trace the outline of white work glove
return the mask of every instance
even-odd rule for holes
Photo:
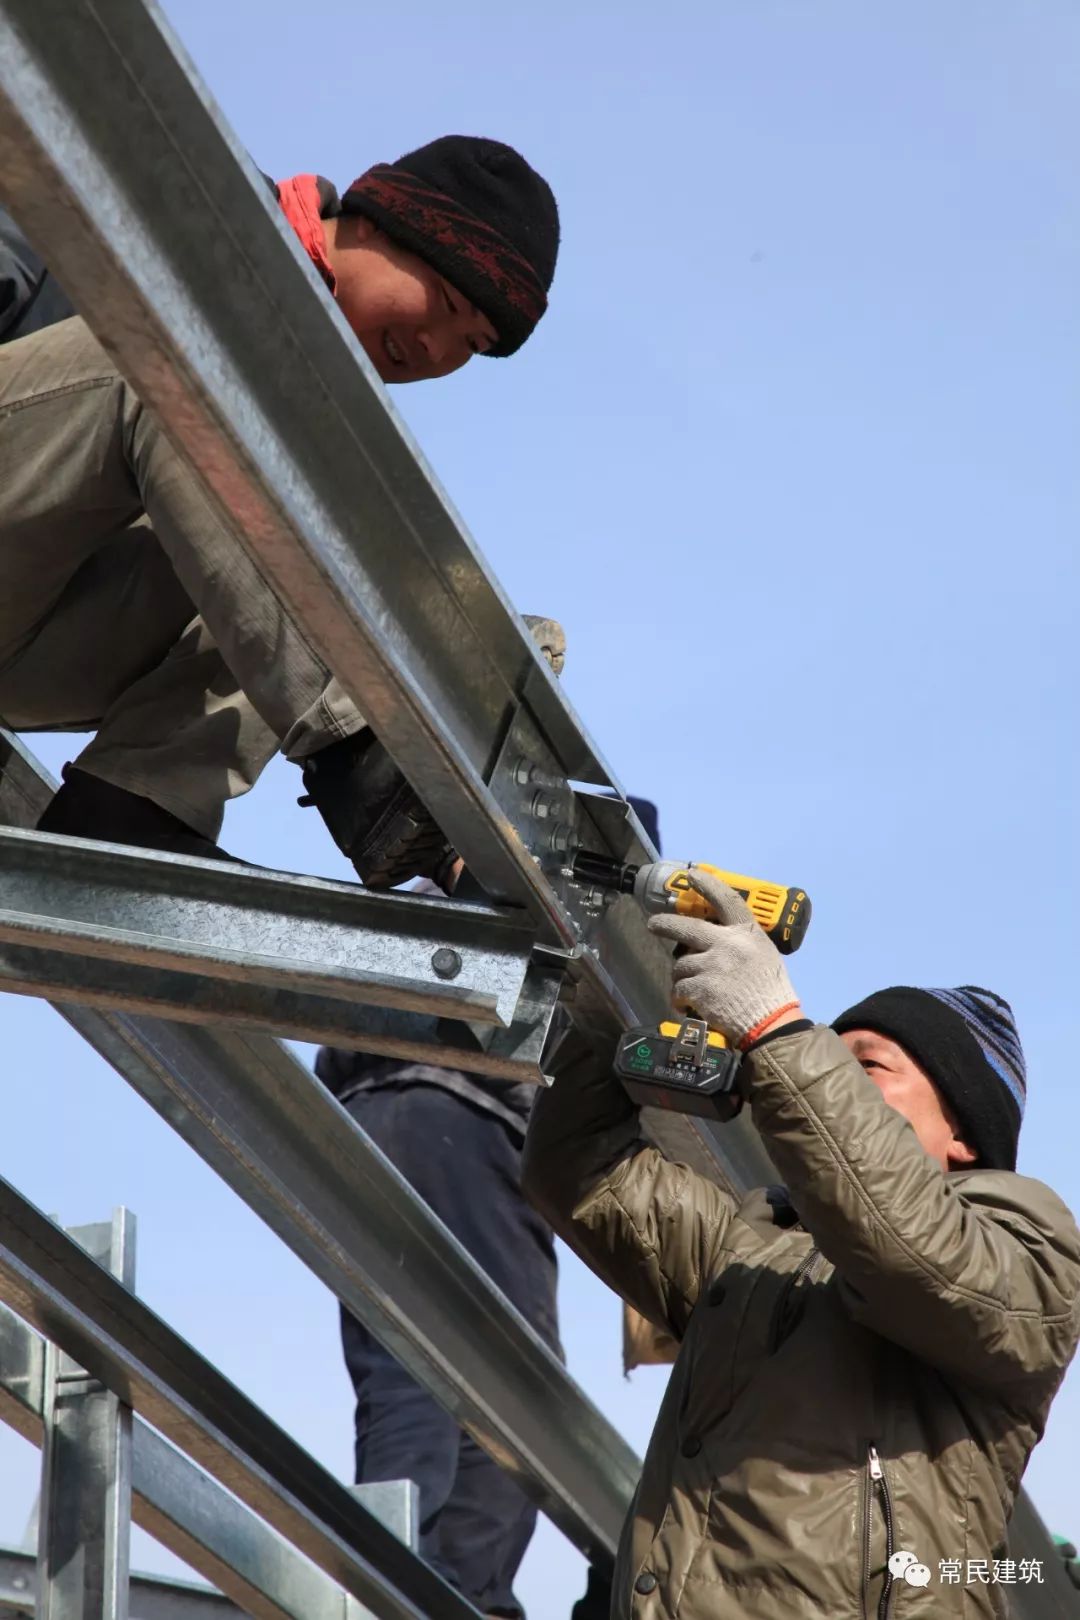
[[[653,933],[676,944],[684,953],[673,964],[673,991],[677,1001],[724,1035],[733,1046],[742,1047],[766,1031],[780,1013],[796,1009],[800,1005],[781,956],[737,893],[713,875],[690,869],[690,881],[715,913],[716,921],[666,914],[651,918],[648,926]]]

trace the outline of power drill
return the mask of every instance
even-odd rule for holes
[[[687,1016],[628,1031],[620,1039],[614,1067],[631,1099],[640,1106],[660,1106],[676,1111],[724,1121],[734,1118],[743,1103],[737,1080],[740,1057],[721,1035],[687,1009]],[[740,894],[756,920],[783,955],[794,953],[802,943],[811,918],[811,903],[805,891],[728,872],[711,865],[659,861],[637,866],[588,852],[578,852],[572,866],[574,880],[611,892],[632,894],[648,915],[667,912],[708,919],[713,913],[690,881],[691,870],[710,873]]]

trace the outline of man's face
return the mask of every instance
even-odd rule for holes
[[[867,1030],[850,1030],[839,1036],[880,1091],[885,1101],[911,1124],[924,1150],[945,1170],[962,1168],[975,1162],[977,1155],[959,1136],[959,1126],[951,1109],[930,1077],[898,1043],[878,1033]]]
[[[336,300],[384,383],[405,383],[443,377],[460,368],[476,353],[482,353],[499,340],[493,324],[419,256],[397,245],[363,216],[343,215],[324,221],[328,257],[337,279]]]

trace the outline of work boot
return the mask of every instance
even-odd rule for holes
[[[68,763],[62,770],[63,784],[38,820],[37,831],[225,861],[236,860],[217,845],[147,798],[116,786]]]
[[[352,863],[363,884],[372,889],[389,889],[416,876],[434,878],[451,853],[448,841],[369,727],[322,749],[302,762],[303,780],[307,793],[297,801],[303,806],[315,805],[339,849]]]
[[[415,877],[425,877],[447,890],[457,857],[448,840],[372,731],[368,727],[319,751],[302,762],[305,793],[298,803],[316,806],[339,849],[352,863],[365,886],[374,889],[391,889]],[[561,672],[565,661],[566,637],[561,625],[551,618],[525,615],[525,622],[556,676]]]

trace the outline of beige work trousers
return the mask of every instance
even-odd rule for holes
[[[78,317],[0,347],[0,717],[11,730],[97,730],[78,767],[157,803],[209,838],[217,837],[226,800],[248,791],[277,748],[296,761],[361,728],[363,718],[264,582],[219,507]]]

